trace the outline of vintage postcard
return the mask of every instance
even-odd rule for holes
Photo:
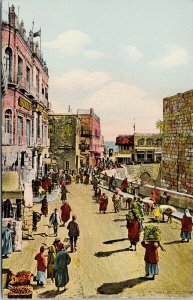
[[[193,65],[193,0],[54,0],[2,0],[1,5],[1,41],[2,45],[1,68],[2,158],[1,162],[2,190],[2,286],[1,293],[3,299],[44,298],[189,298],[193,297],[193,254],[192,231],[193,201]]]

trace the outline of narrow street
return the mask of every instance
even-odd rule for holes
[[[136,252],[129,251],[129,243],[127,239],[127,232],[125,219],[126,209],[116,214],[114,213],[111,198],[112,194],[108,192],[109,198],[109,202],[108,209],[106,214],[99,214],[98,209],[98,205],[92,200],[93,190],[91,185],[88,186],[74,183],[68,187],[71,194],[67,195],[72,208],[73,214],[77,214],[77,220],[80,227],[80,237],[78,241],[78,251],[71,254],[72,261],[69,267],[70,282],[67,286],[67,291],[57,293],[54,285],[49,279],[45,288],[37,288],[34,281],[34,291],[33,298],[43,298],[86,297],[164,297],[191,297],[193,294],[193,273],[191,255],[193,248],[192,242],[188,243],[180,243],[180,225],[179,221],[174,220],[172,224],[164,223],[159,223],[162,233],[162,244],[166,251],[165,253],[159,249],[160,263],[159,262],[160,273],[154,281],[144,280],[144,250],[139,242]],[[54,239],[51,228],[49,237],[43,237],[41,233],[49,234],[48,223],[48,218],[42,217],[41,224],[38,225],[38,232],[34,234],[35,241],[24,241],[22,253],[13,253],[9,259],[3,261],[3,268],[10,268],[14,272],[24,269],[33,271],[35,275],[35,265],[34,256],[42,242],[49,247]],[[60,195],[57,200],[49,203],[49,215],[55,206],[59,209],[61,204]],[[59,228],[59,236],[63,241],[67,236],[67,230],[64,226]],[[147,218],[144,223],[149,223],[151,219]],[[36,204],[36,208],[40,208],[40,204]]]

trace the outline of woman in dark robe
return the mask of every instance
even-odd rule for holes
[[[47,216],[48,214],[48,205],[47,196],[44,196],[43,200],[42,201],[41,211],[43,215]]]
[[[139,241],[140,229],[140,225],[139,221],[136,217],[134,213],[131,210],[131,215],[133,215],[133,218],[131,219],[127,219],[128,238],[130,240],[130,244],[131,244],[129,248],[132,250],[133,250],[132,248],[134,245],[134,251],[136,251],[136,246]]]

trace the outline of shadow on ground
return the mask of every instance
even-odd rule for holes
[[[166,242],[162,244],[169,245],[178,244],[182,244],[181,240],[174,240],[176,241]]]
[[[129,239],[127,238],[120,238],[122,239],[110,240],[103,242],[103,244],[112,244],[116,242],[119,242],[124,241]]]
[[[102,257],[107,257],[111,255],[116,253],[129,251],[132,249],[128,248],[124,248],[126,249],[121,249],[112,251],[98,252],[93,255],[97,257],[99,258]]]
[[[119,282],[107,283],[102,284],[98,289],[97,287],[97,291],[99,294],[108,295],[118,294],[122,292],[124,292],[122,291],[128,288],[131,288],[137,285],[142,283],[143,282],[147,280],[143,277],[138,277],[140,278],[136,278],[123,281]]]
[[[58,292],[57,290],[52,290],[46,291],[42,293],[39,293],[38,296],[40,298],[55,298],[55,297],[64,293],[65,293],[66,289],[64,291],[64,289]]]
[[[116,222],[119,222],[126,221],[125,217],[124,219],[115,219],[112,221]]]

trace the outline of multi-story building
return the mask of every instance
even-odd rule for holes
[[[78,170],[80,166],[80,151],[79,147],[80,141],[80,120],[77,115],[69,114],[65,114],[49,113],[49,128],[50,148],[50,152],[51,164],[53,160],[59,169],[67,170]]]
[[[35,42],[35,35],[31,30],[27,37],[23,21],[20,22],[15,12],[15,8],[12,4],[8,12],[3,11],[2,20],[2,61],[5,69],[7,80],[7,89],[2,100],[2,168],[3,172],[10,171],[17,171],[20,179],[19,187],[21,188],[26,181],[30,181],[37,176],[42,176],[46,171],[46,165],[44,165],[44,158],[48,156],[49,143],[48,136],[48,117],[47,113],[50,107],[48,100],[48,69],[45,62],[42,57],[39,47],[38,42]]]
[[[169,97],[163,99],[163,147],[162,166],[161,170],[162,176],[162,186],[176,191],[181,192],[187,193],[193,195],[193,90],[192,90]]]
[[[101,129],[100,118],[95,114],[93,109],[92,108],[89,110],[84,110],[78,109],[77,113],[80,119],[81,124],[80,143],[80,149],[82,157],[81,162],[81,164],[86,164],[90,166],[94,166],[103,158],[104,146],[104,139],[102,135],[101,134]]]
[[[117,161],[120,163],[132,163],[130,162],[139,163],[152,163],[159,162],[161,161],[162,145],[162,138],[160,134],[148,134],[136,133],[133,135],[119,135],[116,139],[116,144],[119,148],[118,153],[116,156]]]

